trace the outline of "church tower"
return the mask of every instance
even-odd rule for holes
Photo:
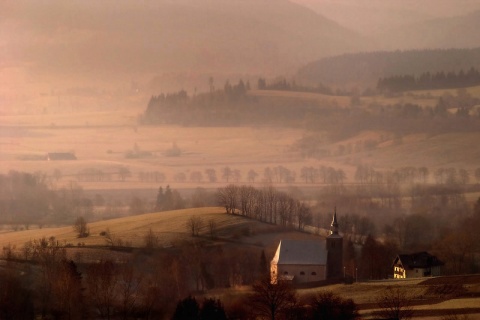
[[[331,225],[330,231],[330,235],[326,237],[327,255],[327,278],[332,279],[337,279],[343,277],[343,238],[338,231],[339,227],[337,221],[336,208],[335,208]]]

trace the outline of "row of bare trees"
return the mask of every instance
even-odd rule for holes
[[[309,206],[285,192],[279,191],[272,186],[261,189],[257,189],[251,186],[244,185],[238,186],[231,184],[223,188],[218,189],[217,194],[218,204],[225,208],[227,214],[238,214],[265,222],[280,225],[284,227],[295,227],[300,230],[312,222],[312,215]]]
[[[404,167],[390,171],[386,171],[384,172],[375,170],[372,166],[366,165],[358,165],[356,169],[354,177],[355,181],[364,184],[381,184],[396,183],[400,184],[429,183],[431,176],[436,184],[452,185],[453,184],[465,185],[471,182],[471,175],[468,170],[461,168],[445,167],[438,168],[432,172],[426,167]],[[473,173],[476,183],[480,182],[480,168],[476,168]]]
[[[459,184],[464,185],[473,182],[472,175],[476,182],[480,182],[480,168],[475,169],[473,174],[464,168],[442,167],[431,171],[426,167],[404,167],[389,171],[379,171],[368,165],[362,164],[357,166],[354,176],[356,182],[364,184],[382,184],[395,183],[402,184],[427,183],[433,180],[437,184]],[[173,175],[173,181],[181,183],[189,182],[200,183],[214,183],[220,181],[227,183],[245,181],[249,183],[254,183],[260,181],[265,183],[288,184],[297,182],[297,172],[282,165],[271,167],[265,167],[261,174],[251,168],[244,176],[241,170],[227,166],[218,171],[214,168],[208,168],[204,170],[194,170],[187,172],[178,172]],[[319,184],[343,184],[347,179],[346,173],[341,169],[322,165],[318,167],[312,166],[304,166],[300,169],[299,176],[304,183]],[[77,180],[83,182],[92,182],[113,181],[113,176],[117,175],[117,180],[124,181],[132,176],[132,172],[126,167],[119,167],[116,172],[109,173],[93,168],[86,168],[77,173]],[[166,174],[159,171],[140,171],[137,175],[139,182],[151,182],[162,183],[167,180]],[[54,176],[56,180],[63,175],[56,170]],[[261,175],[261,180],[257,179]]]

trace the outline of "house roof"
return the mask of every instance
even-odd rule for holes
[[[445,264],[436,257],[432,255],[427,252],[416,252],[418,253],[406,254],[399,254],[394,261],[394,265],[400,264],[406,269],[423,268],[427,268],[431,267],[444,265]]]
[[[301,240],[281,240],[278,247],[275,255],[271,263],[282,265],[326,265],[327,261],[327,253],[325,241],[320,239],[315,241]]]

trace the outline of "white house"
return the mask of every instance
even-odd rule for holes
[[[443,262],[439,260],[434,256],[426,252],[417,252],[419,253],[407,254],[398,254],[393,263],[394,274],[394,278],[398,279],[407,278],[414,278],[434,276],[440,276],[442,270]]]

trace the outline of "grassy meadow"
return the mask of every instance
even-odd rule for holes
[[[30,230],[12,231],[6,231],[0,232],[0,247],[10,245],[20,249],[27,241],[36,239],[54,237],[61,243],[75,246],[79,243],[92,247],[108,245],[105,237],[100,234],[108,230],[114,239],[120,240],[125,244],[132,247],[143,247],[145,236],[151,230],[158,238],[159,246],[167,247],[193,239],[186,223],[194,216],[201,218],[203,222],[200,232],[201,236],[210,237],[209,224],[210,220],[215,223],[215,237],[229,239],[242,236],[240,232],[249,233],[253,230],[268,230],[271,226],[255,221],[232,215],[226,215],[224,208],[196,208],[189,209],[144,214],[88,223],[90,235],[84,238],[79,238],[72,226],[58,227],[44,227],[40,229],[35,227]]]

